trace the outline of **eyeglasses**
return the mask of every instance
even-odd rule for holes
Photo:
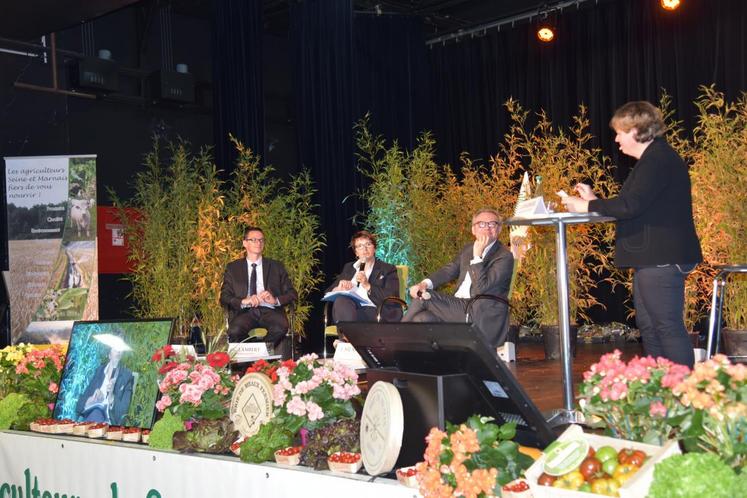
[[[357,249],[362,249],[366,248],[373,247],[373,244],[369,242],[365,242],[367,243],[363,243],[355,244],[354,248]]]
[[[480,228],[494,228],[499,227],[501,223],[498,221],[481,221],[473,223],[473,226],[477,226]]]
[[[246,238],[243,240],[253,243],[263,244],[265,243],[265,239],[263,238]]]

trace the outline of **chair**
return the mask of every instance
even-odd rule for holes
[[[407,283],[409,268],[405,265],[396,265],[399,284],[399,291],[400,297],[392,296],[387,297],[377,309],[377,322],[381,322],[381,312],[383,304],[391,300],[398,303],[403,306],[403,310],[407,310],[407,304],[405,300],[407,295]],[[327,342],[330,337],[335,338],[339,337],[337,326],[331,322],[331,312],[332,302],[325,302],[323,313],[324,324],[323,347],[323,358],[327,358]]]

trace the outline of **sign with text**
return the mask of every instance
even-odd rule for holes
[[[400,485],[396,480],[379,478],[373,483],[368,475],[339,476],[327,471],[316,471],[307,467],[291,469],[279,467],[274,464],[258,465],[242,463],[236,456],[201,456],[154,450],[142,445],[88,440],[84,438],[48,436],[17,432],[0,432],[0,497],[115,498],[253,497],[294,496],[310,497],[353,496],[357,498],[413,498],[413,490]]]
[[[39,343],[67,341],[74,320],[94,320],[98,318],[98,286],[96,228],[96,155],[81,156],[6,157],[5,162],[9,257],[8,291],[10,295],[11,326],[12,343],[24,342]]]

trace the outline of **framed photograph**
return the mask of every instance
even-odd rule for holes
[[[155,406],[159,392],[157,373],[150,360],[155,350],[169,344],[174,323],[174,319],[151,319],[146,320],[98,321],[76,321],[72,329],[65,366],[62,373],[57,400],[54,409],[54,418],[107,423],[111,425],[150,428],[154,422]]]

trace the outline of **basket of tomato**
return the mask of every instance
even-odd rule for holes
[[[609,496],[625,498],[645,496],[651,483],[655,463],[666,457],[679,452],[679,447],[675,441],[671,441],[663,447],[583,433],[579,426],[571,426],[558,440],[547,448],[541,457],[527,471],[527,478],[535,498],[550,497],[562,497],[577,498],[595,496]]]
[[[361,453],[341,452],[335,452],[328,457],[327,462],[330,470],[334,472],[351,473],[356,473],[362,466]]]

